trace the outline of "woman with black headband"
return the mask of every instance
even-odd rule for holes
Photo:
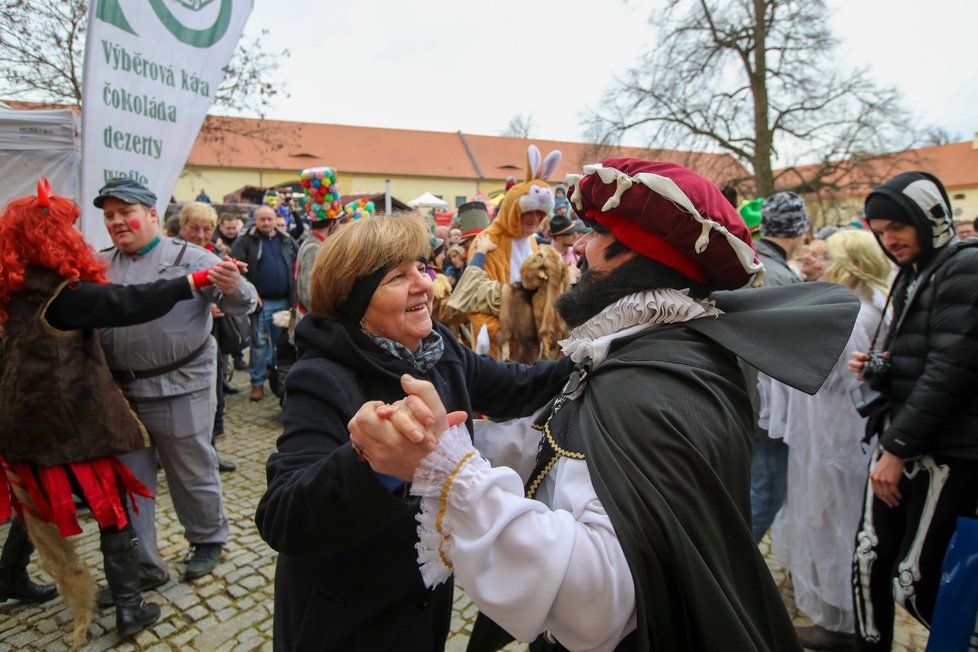
[[[348,422],[367,401],[392,402],[405,397],[400,382],[404,373],[433,382],[448,409],[466,411],[471,433],[473,412],[503,419],[531,414],[557,392],[571,369],[570,361],[540,362],[532,366],[500,363],[460,345],[446,328],[432,320],[432,279],[425,271],[430,245],[426,225],[414,216],[366,218],[349,224],[325,242],[311,275],[311,313],[298,324],[295,336],[299,357],[288,375],[282,414],[284,431],[267,463],[268,488],[259,505],[255,521],[264,539],[279,552],[275,585],[275,650],[442,650],[448,635],[453,595],[451,583],[426,590],[416,563],[418,501],[410,496],[408,486],[394,477],[373,472],[367,462],[370,450],[355,450],[349,441]]]

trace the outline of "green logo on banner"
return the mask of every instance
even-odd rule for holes
[[[118,0],[99,0],[96,9],[96,17],[101,20],[133,35],[137,35],[126,19],[119,4]]]
[[[232,0],[220,0],[221,4],[213,25],[203,29],[198,29],[185,26],[172,13],[163,0],[149,0],[149,5],[165,28],[182,43],[199,48],[209,48],[221,39],[225,34],[229,25],[233,7]],[[96,17],[133,35],[137,35],[126,19],[118,0],[99,0],[96,12]],[[199,11],[215,0],[172,0],[189,10]]]

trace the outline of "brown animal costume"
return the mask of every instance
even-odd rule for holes
[[[502,286],[500,303],[500,338],[503,344],[503,356],[520,362],[531,363],[537,359],[558,359],[561,354],[557,341],[568,336],[570,332],[556,311],[556,298],[570,286],[570,270],[553,247],[543,245],[521,265],[521,282]]]
[[[507,192],[494,219],[486,231],[498,247],[486,255],[485,272],[489,279],[504,285],[520,280],[520,267],[526,259],[537,252],[537,244],[534,236],[524,236],[522,229],[522,217],[524,212],[539,211],[549,214],[555,205],[553,192],[546,180],[556,170],[561,158],[559,150],[551,151],[542,162],[539,149],[534,145],[529,145],[525,180],[512,186]],[[491,354],[499,358],[499,341],[500,322],[498,316],[481,312],[469,314],[473,335],[477,334],[482,326],[486,325],[492,343]],[[470,247],[470,258],[474,253],[474,247]]]

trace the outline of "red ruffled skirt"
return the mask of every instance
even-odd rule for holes
[[[153,498],[152,494],[123,463],[113,456],[52,467],[45,467],[27,462],[11,462],[0,456],[0,461],[5,477],[0,483],[0,523],[5,522],[14,510],[21,519],[25,510],[38,519],[55,524],[62,538],[83,532],[77,521],[74,499],[68,473],[73,475],[100,528],[112,526],[122,529],[128,522],[125,506],[119,492],[120,485],[137,513],[135,495]],[[13,490],[15,486],[23,490],[34,505],[25,505]]]

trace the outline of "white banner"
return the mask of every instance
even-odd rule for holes
[[[224,76],[223,69],[232,58],[254,0],[91,0],[85,57],[82,126],[81,231],[97,250],[111,244],[99,210],[91,204],[99,189],[111,178],[123,176],[132,178],[149,187],[158,197],[161,218],[218,87]]]

